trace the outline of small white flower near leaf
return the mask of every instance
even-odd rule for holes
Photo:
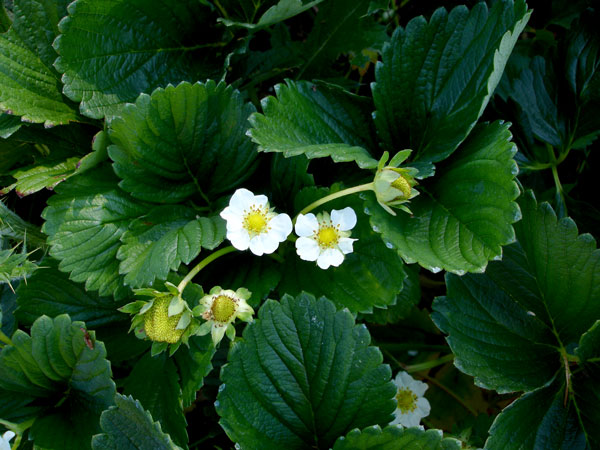
[[[219,214],[227,223],[227,237],[235,248],[239,250],[249,250],[257,256],[273,253],[281,242],[285,241],[292,231],[292,222],[288,214],[277,214],[270,208],[267,197],[263,195],[254,195],[251,191],[242,188],[237,190],[230,199],[229,205]]]
[[[199,305],[195,307],[193,311],[195,316],[200,316],[206,320],[199,328],[196,334],[201,335],[207,335],[210,331],[215,346],[220,342],[226,333],[230,340],[235,339],[235,328],[233,323],[236,318],[246,322],[251,322],[253,319],[254,310],[247,302],[251,295],[247,289],[241,288],[236,291],[230,290],[225,290],[218,286],[216,286],[210,290],[209,294],[202,298]]]
[[[326,269],[332,266],[337,267],[343,262],[345,255],[353,252],[353,242],[357,240],[349,237],[351,234],[350,230],[357,224],[356,214],[352,208],[347,207],[341,210],[332,210],[331,215],[326,212],[321,213],[316,216],[311,213],[305,215],[299,214],[295,226],[295,232],[299,237],[296,242],[297,253],[301,259],[308,261],[316,261],[318,266],[322,269]]]
[[[6,431],[0,438],[0,450],[11,450],[10,441],[15,435],[16,434],[12,431]]]
[[[397,407],[394,413],[395,418],[390,424],[392,425],[399,424],[405,427],[414,427],[419,426],[422,418],[428,416],[431,408],[427,399],[423,396],[428,387],[426,383],[414,379],[406,372],[399,372],[393,382],[397,387],[397,393],[395,398],[397,402]]]

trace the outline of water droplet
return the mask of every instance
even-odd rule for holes
[[[364,209],[364,213],[368,215],[370,215],[370,211],[369,208],[365,207]]]
[[[434,273],[437,273],[441,271],[442,269],[438,267],[433,267],[429,268],[430,271]]]
[[[386,242],[385,243],[386,247],[390,249],[393,249],[394,247],[392,243],[388,241]]]
[[[536,314],[532,311],[527,311],[527,315],[532,316],[536,316]]]
[[[373,232],[374,230],[377,234],[378,233],[380,232],[380,228],[378,226],[374,225],[372,225]]]

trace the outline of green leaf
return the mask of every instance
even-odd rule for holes
[[[313,175],[308,172],[309,159],[301,155],[295,157],[285,158],[281,153],[275,153],[271,161],[270,176],[271,187],[272,193],[270,197],[272,203],[277,205],[281,208],[293,209],[293,201],[295,194],[303,188],[315,184]]]
[[[178,367],[181,378],[183,405],[186,408],[191,406],[196,399],[196,392],[201,389],[204,384],[204,378],[209,374],[212,369],[212,359],[216,351],[211,338],[210,334],[203,336],[192,336],[189,341],[189,348],[185,346],[180,347],[178,351],[174,354],[175,363]]]
[[[581,336],[578,348],[576,350],[577,355],[584,364],[588,360],[596,358],[599,360],[595,362],[600,362],[600,320],[597,320],[591,328]]]
[[[600,354],[596,353],[596,362],[592,363],[588,362],[585,366],[583,371],[574,374],[573,380],[574,402],[578,413],[581,426],[583,429],[590,449],[598,448],[600,444],[600,411],[598,407],[600,400],[600,363],[597,362],[600,360]]]
[[[147,352],[137,363],[125,382],[124,389],[124,394],[129,395],[140,401],[144,408],[151,414],[153,418],[159,421],[163,430],[169,434],[175,443],[183,448],[187,448],[187,440],[186,421],[183,413],[182,394],[178,379],[177,370],[172,360],[167,357],[165,353],[153,357]]]
[[[205,84],[180,83],[177,87],[169,86],[165,89],[156,89],[151,96],[142,93],[134,105],[125,105],[121,117],[114,118],[110,124],[109,135],[114,144],[108,149],[115,173],[124,180],[119,185],[137,198],[156,203],[177,203],[195,195],[202,200],[236,187],[251,175],[256,155],[253,145],[245,136],[247,118],[254,109],[251,104],[243,102],[240,93],[222,83],[209,81]]]
[[[304,82],[295,82],[288,80],[287,85],[278,83],[275,87],[277,98],[270,96],[261,101],[263,114],[256,113],[249,117],[252,127],[247,133],[259,146],[259,151],[270,152],[282,152],[286,158],[303,154],[310,159],[330,156],[335,162],[355,161],[362,168],[375,168],[377,164],[366,149],[375,148],[370,127],[370,110],[365,100],[334,86]]]
[[[397,294],[402,290],[405,275],[403,262],[396,252],[387,247],[376,233],[371,230],[367,216],[361,213],[361,202],[359,198],[344,197],[343,199],[327,203],[325,210],[342,209],[347,206],[352,207],[357,214],[357,225],[352,231],[351,238],[359,239],[353,243],[353,252],[346,255],[342,264],[338,267],[331,267],[325,270],[319,268],[315,262],[303,261],[295,255],[287,258],[283,270],[283,278],[278,290],[281,294],[285,293],[296,295],[304,290],[308,290],[315,295],[329,297],[339,309],[348,308],[351,312],[370,313],[376,307],[382,308],[395,303]],[[307,193],[318,192],[308,187],[302,193]]]
[[[6,335],[11,336],[17,327],[18,325],[14,315],[14,312],[17,306],[15,293],[10,288],[8,285],[0,285],[0,331]],[[1,413],[0,417],[4,417]]]
[[[38,265],[29,259],[24,247],[20,253],[15,253],[15,248],[12,249],[0,250],[0,283],[6,283],[12,286],[11,283],[20,280],[25,279],[38,269]]]
[[[587,448],[584,435],[578,426],[576,413],[572,404],[564,407],[564,386],[557,390],[557,383],[550,385],[524,395],[506,408],[496,418],[490,430],[490,436],[485,445],[485,450],[518,450],[526,448],[551,450],[568,449],[574,450],[579,449],[583,450]]]
[[[21,127],[22,123],[20,117],[7,114],[3,113],[0,113],[0,138],[5,139],[9,137]]]
[[[43,226],[43,231],[49,236],[50,254],[60,261],[59,270],[70,273],[71,280],[85,283],[86,290],[98,291],[101,296],[117,295],[120,299],[127,294],[119,274],[119,261],[116,256],[121,243],[120,239],[132,221],[147,212],[147,207],[135,201],[117,187],[117,180],[108,165],[71,178],[57,187],[57,195],[50,198],[42,216],[46,221]]]
[[[423,161],[441,161],[450,155],[468,135],[481,115],[501,77],[506,63],[518,37],[528,21],[530,13],[524,0],[502,0],[494,3],[490,11],[484,2],[477,3],[470,11],[464,6],[455,7],[449,14],[444,8],[437,9],[428,23],[422,16],[410,21],[405,28],[397,28],[389,44],[384,48],[382,62],[376,65],[376,83],[373,87],[373,96],[376,107],[375,123],[388,150],[393,151],[403,148],[412,148],[416,153],[416,159]]]
[[[383,325],[390,323],[395,323],[406,316],[414,306],[418,304],[421,298],[421,289],[419,277],[419,268],[417,264],[410,266],[405,266],[404,270],[407,276],[403,281],[403,288],[397,296],[395,304],[387,306],[385,309],[379,308],[374,308],[372,314],[368,314],[363,316],[366,321]]]
[[[126,232],[120,237],[123,244],[119,249],[117,256],[121,261],[119,268],[121,274],[125,274],[124,282],[134,287],[151,286],[155,279],[166,280],[169,271],[176,271],[182,262],[188,264],[197,257],[202,248],[212,250],[224,240],[226,232],[224,220],[219,217],[197,217],[195,211],[187,207],[178,205],[154,207],[148,214],[133,221]]]
[[[513,157],[517,147],[510,141],[511,135],[506,124],[495,122],[477,126],[467,140],[445,165],[438,167],[436,177],[427,179],[415,188],[422,193],[407,204],[414,215],[402,213],[392,216],[383,210],[371,195],[367,196],[366,207],[369,212],[373,229],[381,233],[384,241],[393,246],[407,263],[417,262],[422,266],[433,271],[445,270],[460,274],[467,272],[483,272],[489,260],[498,259],[502,254],[502,246],[514,241],[514,232],[512,224],[520,218],[519,206],[513,201],[520,194],[514,179],[518,169]]]
[[[48,161],[43,163],[30,166],[14,171],[11,175],[17,180],[14,187],[20,197],[32,194],[46,188],[51,190],[58,184],[75,173],[80,157],[72,157],[59,161]]]
[[[127,318],[116,309],[121,303],[116,303],[112,297],[101,297],[95,293],[86,291],[83,285],[69,280],[68,275],[58,270],[58,262],[51,258],[45,258],[40,264],[43,268],[37,271],[29,277],[27,283],[21,283],[17,289],[18,299],[18,309],[16,314],[20,322],[26,325],[30,325],[42,314],[53,317],[66,313],[74,320],[86,322],[87,326],[95,328],[104,325],[116,322],[121,322]]]
[[[256,24],[239,22],[223,18],[217,20],[227,26],[241,27],[254,30],[266,27],[288,19],[297,15],[315,6],[324,0],[316,0],[303,4],[302,0],[281,0],[276,4],[269,8],[260,18]]]
[[[380,50],[388,39],[385,29],[382,25],[377,23],[373,17],[368,14],[370,0],[330,0],[319,6],[313,27],[307,38],[303,54],[308,57],[297,77],[298,78],[310,78],[322,72],[323,68],[330,67],[331,63],[342,53],[360,54],[363,49],[371,49]]]
[[[102,413],[100,420],[100,424],[104,433],[94,436],[92,442],[92,448],[96,450],[135,450],[139,449],[172,450],[182,449],[172,442],[170,436],[162,432],[160,424],[154,421],[150,413],[143,408],[139,401],[135,400],[131,397],[118,394],[115,397],[115,405]]]
[[[382,356],[378,349],[369,346],[370,337],[364,325],[356,325],[349,311],[335,311],[334,305],[324,298],[317,300],[310,294],[303,293],[297,297],[284,296],[280,303],[269,299],[259,310],[258,319],[244,329],[243,339],[233,344],[228,359],[229,363],[222,368],[221,377],[223,382],[217,400],[217,411],[221,418],[220,423],[231,439],[242,447],[270,449],[301,449],[308,448],[329,449],[337,438],[351,429],[390,422],[395,405],[395,386],[390,382],[391,372],[389,366],[381,364]]]
[[[103,343],[95,340],[93,331],[86,331],[82,322],[72,322],[66,314],[51,319],[43,315],[35,321],[31,329],[31,336],[19,330],[12,337],[13,344],[5,346],[0,353],[0,392],[9,392],[16,398],[29,399],[28,405],[33,408],[37,417],[30,431],[30,437],[40,448],[89,449],[92,435],[100,431],[98,422],[101,412],[113,403],[115,385],[111,378],[110,364],[106,359],[106,353]]]
[[[67,123],[79,119],[73,106],[61,93],[62,87],[58,75],[52,65],[56,56],[51,44],[57,33],[57,21],[65,15],[68,1],[60,0],[50,2],[39,0],[16,0],[14,7],[14,21],[12,27],[5,33],[0,36],[0,109],[8,111],[28,122],[43,123],[47,126]]]
[[[391,425],[383,429],[377,426],[369,427],[362,430],[357,429],[353,430],[345,436],[340,437],[335,443],[332,450],[395,450],[399,449],[422,450],[461,450],[461,442],[450,438],[444,438],[440,430],[432,429],[424,430],[417,428],[405,428]]]
[[[158,87],[164,87],[171,83],[200,80],[213,77],[219,65],[218,57],[208,50],[211,46],[220,47],[213,39],[219,34],[209,27],[198,30],[198,23],[208,24],[210,9],[195,0],[185,0],[170,4],[158,3],[141,0],[78,0],[68,6],[69,15],[59,23],[61,34],[53,44],[60,56],[54,64],[63,75],[64,93],[74,101],[81,102],[80,109],[85,116],[96,118],[117,114],[124,103],[134,101],[141,92],[149,93]]]
[[[532,193],[526,193],[520,201],[524,219],[515,226],[518,242],[507,247],[502,261],[490,263],[484,275],[447,276],[448,295],[435,300],[433,319],[442,330],[449,334],[448,341],[456,357],[455,364],[463,371],[474,376],[479,385],[501,391],[532,390],[547,383],[560,366],[564,349],[578,342],[580,337],[600,317],[600,263],[600,251],[595,249],[595,241],[588,235],[577,235],[576,225],[568,218],[558,221],[549,204],[537,205]]]

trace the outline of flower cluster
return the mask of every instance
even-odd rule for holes
[[[227,237],[237,250],[248,250],[259,256],[272,253],[276,250],[280,243],[286,240],[292,231],[292,221],[287,214],[276,214],[269,205],[267,197],[263,195],[255,195],[246,189],[238,189],[232,196],[229,205],[219,214],[226,220]],[[298,215],[294,229],[299,237],[296,241],[296,251],[300,258],[307,261],[315,261],[320,268],[326,269],[332,266],[337,267],[343,262],[345,255],[353,251],[353,242],[357,240],[350,238],[351,232],[358,220],[353,208],[347,207],[341,210],[333,210],[315,215],[311,213]]]

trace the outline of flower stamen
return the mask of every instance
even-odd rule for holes
[[[235,313],[237,309],[237,303],[238,303],[236,299],[225,295],[218,295],[214,300],[210,310],[213,318],[216,322],[227,323]]]
[[[417,407],[416,402],[418,397],[408,388],[399,389],[396,397],[398,407],[402,413],[413,412]]]

